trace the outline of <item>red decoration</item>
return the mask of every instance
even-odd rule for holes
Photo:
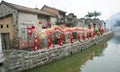
[[[58,37],[58,43],[61,47],[63,45],[62,40],[62,36],[60,34]]]
[[[35,29],[35,26],[30,27],[33,29]]]
[[[74,35],[70,34],[70,43],[73,44],[74,43],[73,36]]]
[[[36,38],[38,37],[34,38],[34,50],[35,52],[38,48],[38,38]]]
[[[93,38],[93,34],[91,33],[93,33],[90,29],[89,33],[89,37],[92,38]]]
[[[103,27],[100,27],[99,30],[100,34],[103,35],[104,31]]]
[[[39,21],[39,24],[42,24],[42,21]]]
[[[26,28],[28,29],[28,33],[31,37],[32,35],[32,28],[30,27]]]
[[[48,50],[52,45],[52,41],[50,37],[47,38],[48,44]]]
[[[84,41],[85,39],[85,33],[83,31],[82,38]]]
[[[77,38],[80,43],[80,38],[81,38],[79,33],[78,32],[77,37]]]
[[[32,32],[34,28],[35,30],[35,26],[32,26],[27,28],[28,29],[28,33],[31,37],[32,36]]]

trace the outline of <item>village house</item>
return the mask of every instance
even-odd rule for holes
[[[52,7],[50,7],[46,5],[45,5],[41,8],[41,12],[42,11],[55,15],[57,19],[56,18],[56,23],[57,25],[61,24],[65,24],[65,22],[66,12]]]
[[[66,23],[66,26],[69,27],[73,27],[77,26],[78,22],[77,16],[75,15],[73,14],[75,13],[68,13],[70,14],[66,15],[66,21],[65,19]]]
[[[28,29],[26,29],[30,26],[34,25],[36,27],[37,31],[41,31],[44,28],[50,27],[54,25],[56,22],[56,16],[54,14],[39,10],[38,8],[31,8],[18,5],[10,3],[3,1],[0,4],[0,33],[2,41],[2,48],[4,49],[17,48],[21,48],[19,49],[24,48],[30,46],[34,45],[33,44],[33,41],[29,38],[28,33]],[[48,24],[49,22],[49,26]],[[28,41],[29,40],[31,41]]]

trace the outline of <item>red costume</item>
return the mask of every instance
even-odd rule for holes
[[[35,52],[38,48],[38,38],[36,38],[38,37],[34,38],[34,50]]]
[[[58,43],[61,47],[63,45],[62,40],[62,36],[60,34],[58,37]]]
[[[83,31],[82,38],[84,41],[85,39],[85,33]]]
[[[93,37],[92,32],[93,31],[89,30],[89,38],[92,38]]]
[[[103,27],[100,27],[99,30],[100,34],[103,35],[104,31]]]
[[[49,38],[47,38],[48,44],[47,48],[48,46],[48,49],[52,46],[52,44],[54,48],[54,45],[52,43],[52,42],[51,38],[47,37]]]
[[[81,38],[79,33],[78,35],[77,33],[77,38],[80,43],[80,38]]]
[[[73,37],[72,33],[70,36],[70,40],[71,44],[74,43]]]

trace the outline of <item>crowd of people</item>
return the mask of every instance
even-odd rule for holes
[[[65,33],[69,35],[68,36],[69,44],[70,42],[72,46],[75,41],[74,37],[75,38],[76,35],[76,38],[79,42],[84,41],[87,39],[91,39],[97,36],[103,35],[104,31],[105,31],[103,27],[104,26],[101,26],[97,27],[93,25],[89,25],[88,28],[85,29],[84,27],[84,30],[82,32],[76,31],[77,34],[75,35],[73,35],[73,32]],[[54,46],[55,46],[53,42],[54,38],[50,38],[52,37],[47,36],[47,47],[48,49],[52,47],[54,48]],[[61,33],[57,35],[57,43],[59,46],[63,46],[64,42],[63,44],[63,37]],[[38,38],[36,38],[38,37],[34,38],[34,50],[35,52],[38,48],[39,50],[38,45]]]

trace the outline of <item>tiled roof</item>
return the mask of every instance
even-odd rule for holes
[[[10,3],[3,1],[2,0],[1,4],[5,4],[6,5],[19,11],[27,12],[32,13],[45,15],[50,16],[54,16],[54,15],[40,10],[36,8],[31,8],[23,6]]]
[[[56,10],[61,12],[66,13],[65,11],[60,10],[53,7],[50,7],[46,5],[44,5],[41,10],[45,7]]]

